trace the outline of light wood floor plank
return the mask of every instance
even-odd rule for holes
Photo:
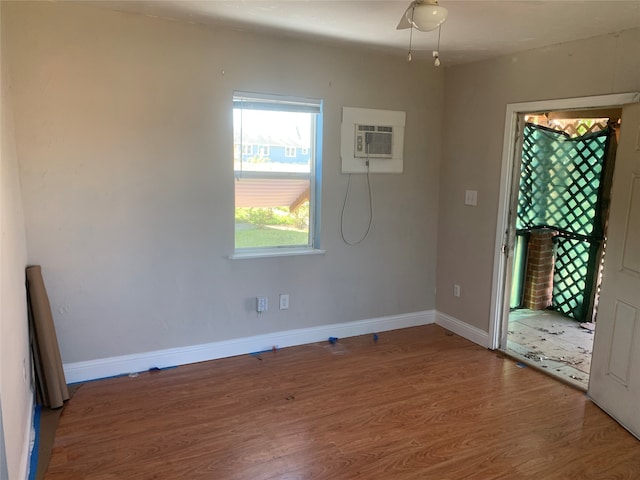
[[[340,340],[337,345],[317,344],[289,348],[256,356],[240,356],[139,375],[85,383],[69,401],[61,417],[46,479],[229,479],[439,479],[640,479],[640,443],[587,399],[583,393],[529,368],[519,369],[514,362],[433,325],[382,333],[377,343],[369,336]]]

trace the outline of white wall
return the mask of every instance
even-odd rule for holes
[[[9,479],[23,479],[26,474],[27,460],[32,412],[32,392],[29,381],[30,363],[25,283],[26,249],[25,232],[11,104],[11,90],[6,59],[6,30],[2,27],[1,38],[2,47],[1,58],[1,114],[0,185],[0,386],[1,409],[0,435],[4,435],[4,451],[6,458],[0,458],[0,478],[5,468]],[[4,28],[5,14],[5,2],[0,5],[0,23]]]
[[[491,286],[506,104],[531,101],[577,97],[636,91],[640,90],[640,28],[616,34],[529,51],[513,55],[447,69],[445,77],[445,105],[442,166],[440,178],[440,207],[438,231],[437,310],[488,332],[491,295]],[[478,190],[478,207],[464,206],[465,189]],[[453,296],[453,284],[462,284],[462,296],[458,299]]]
[[[252,335],[434,309],[438,183],[444,74],[426,62],[407,63],[403,55],[394,56],[197,26],[65,3],[16,2],[7,6],[16,126],[30,263],[42,264],[64,363],[199,344]],[[327,255],[231,261],[225,257],[233,251],[232,92],[237,90],[323,98],[325,102],[322,226],[322,246]],[[340,174],[339,139],[341,106],[407,111],[403,175],[372,175],[375,220],[370,237],[358,247],[349,247],[339,238],[340,212],[348,178]],[[268,295],[273,307],[282,291],[292,295],[289,311],[273,308],[258,321],[253,310],[255,295]],[[361,177],[355,180],[356,195],[365,195]]]

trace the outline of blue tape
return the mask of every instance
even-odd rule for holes
[[[170,366],[166,367],[153,367],[149,368],[148,372],[155,372],[162,371],[166,370],[173,369],[177,368],[177,366]],[[141,371],[140,373],[142,373]]]
[[[254,352],[253,352],[248,355],[255,356],[256,356],[267,353],[272,352],[272,350],[270,350],[272,349]]]
[[[68,386],[83,385],[81,384],[87,383],[104,380],[118,378],[122,377],[126,377],[134,373],[140,374],[146,372],[155,372],[165,370],[173,369],[179,367],[179,365],[174,366],[162,367],[152,367],[147,370],[136,372],[131,372],[119,374],[111,376],[102,377],[93,379],[80,381],[78,382],[68,383]]]
[[[30,480],[35,480],[36,478],[38,462],[39,452],[40,431],[41,405],[36,405],[34,413],[33,426],[34,426],[35,436],[34,442],[30,457],[29,473],[28,478]]]

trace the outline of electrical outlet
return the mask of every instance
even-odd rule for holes
[[[460,285],[455,284],[454,287],[453,291],[454,297],[460,297],[461,295],[461,289]]]
[[[256,307],[257,313],[262,313],[268,310],[268,298],[266,297],[256,297]]]
[[[279,307],[281,310],[285,310],[289,308],[289,294],[280,294],[279,301]]]

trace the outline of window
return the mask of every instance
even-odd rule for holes
[[[252,155],[253,153],[253,145],[249,144],[242,144],[242,154],[245,155]]]
[[[233,122],[234,144],[242,145],[240,149],[234,149],[235,199],[235,252],[239,255],[252,252],[265,255],[293,251],[318,249],[318,238],[320,163],[319,147],[321,143],[321,100],[235,92],[233,99]],[[296,148],[292,144],[307,149],[308,155],[299,158],[295,156]],[[260,145],[255,153],[245,154],[245,145]]]

